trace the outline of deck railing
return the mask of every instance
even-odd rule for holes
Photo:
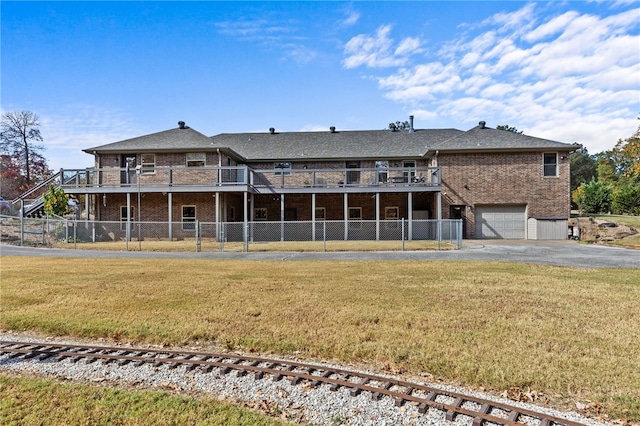
[[[440,185],[440,167],[355,168],[281,169],[254,169],[244,165],[240,166],[204,167],[155,167],[147,169],[116,168],[84,169],[66,169],[60,171],[62,187],[66,189],[71,188],[114,188],[138,186],[142,188],[165,187],[181,187],[250,186],[256,188],[317,188],[406,186],[407,187],[432,187]]]

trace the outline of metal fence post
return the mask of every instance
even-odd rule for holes
[[[227,226],[225,222],[217,222],[216,227],[217,227],[216,232],[217,237],[218,239],[219,247],[219,251],[223,252],[224,250],[224,240],[226,232],[226,226]]]
[[[243,222],[243,238],[244,252],[248,252],[249,250],[249,240],[248,236],[249,236],[248,230],[248,226],[249,226],[248,222]]]
[[[195,222],[195,235],[196,245],[195,249],[196,253],[200,251],[200,223],[197,219]]]
[[[74,242],[74,249],[77,249],[77,222],[75,218],[74,218],[72,222],[73,224],[73,230],[74,238],[73,236]]]
[[[323,223],[323,248],[325,253],[327,251],[326,246],[327,241],[326,234],[326,220],[324,220]]]
[[[20,232],[20,246],[24,246],[24,199],[21,199],[20,218],[20,227],[21,231]]]
[[[401,231],[402,247],[402,251],[405,251],[405,233],[404,235],[405,227],[405,221],[403,217],[401,220]]]

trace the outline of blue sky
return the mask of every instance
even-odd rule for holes
[[[52,169],[90,167],[94,159],[82,149],[176,127],[178,120],[207,135],[241,132],[289,131],[380,129],[414,114],[416,127],[469,129],[483,119],[491,127],[506,123],[532,135],[569,143],[578,142],[594,153],[612,148],[618,139],[630,136],[637,129],[640,112],[640,1],[468,2],[206,2],[1,2],[1,111],[31,110],[40,116],[48,161]]]

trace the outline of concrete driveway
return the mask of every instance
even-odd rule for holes
[[[0,245],[0,256],[15,256],[93,258],[187,258],[210,259],[243,259],[293,261],[298,260],[414,260],[418,261],[441,260],[467,260],[506,261],[590,268],[614,267],[619,268],[640,268],[640,251],[636,250],[581,244],[571,241],[495,240],[463,240],[463,249],[442,251],[338,252],[261,252],[239,253],[226,252],[172,253],[125,251],[92,251],[22,247],[7,245]]]

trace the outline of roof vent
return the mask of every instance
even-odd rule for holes
[[[479,128],[481,129],[485,129],[486,127],[486,122],[484,121],[480,121],[479,124]]]
[[[410,128],[409,129],[410,132],[414,132],[414,117],[415,116],[411,115],[409,117]]]
[[[187,129],[188,127],[186,126],[184,121],[180,121],[178,122],[179,128],[180,129]]]
[[[331,126],[330,128],[330,132],[332,133],[336,133],[336,129],[335,126]]]
[[[389,123],[389,129],[392,131],[396,131],[397,127],[395,123]]]
[[[270,134],[275,134],[275,128],[272,127],[270,128],[269,129]]]

